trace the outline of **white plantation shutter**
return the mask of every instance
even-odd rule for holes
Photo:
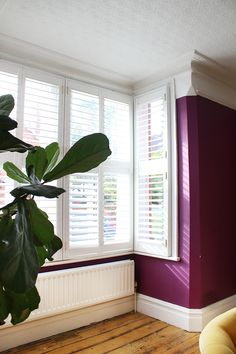
[[[80,173],[69,176],[69,247],[72,248],[97,246],[99,241],[98,210],[98,172]],[[75,90],[71,90],[70,121],[70,146],[86,135],[98,132],[99,128],[99,97],[97,96]]]
[[[104,132],[109,138],[112,154],[109,158],[109,163],[104,175],[103,185],[104,195],[103,201],[104,205],[103,222],[104,244],[119,243],[126,243],[130,241],[132,215],[131,210],[131,192],[132,188],[131,179],[132,170],[131,153],[131,147],[132,143],[130,121],[130,107],[129,103],[123,102],[116,100],[105,98],[104,101]]]
[[[170,154],[168,141],[169,137],[169,124],[167,110],[166,89],[164,88],[149,95],[144,95],[137,98],[136,103],[136,236],[135,249],[138,251],[155,255],[166,256],[170,255],[171,230],[170,226],[171,210],[170,200],[171,186],[170,180],[171,176],[169,169],[169,160]]]
[[[4,152],[0,154],[0,207],[2,207],[13,200],[13,198],[10,194],[10,192],[14,187],[14,181],[6,176],[6,174],[2,167],[3,163],[8,160],[14,163],[15,157],[15,153],[11,153]],[[16,119],[17,95],[18,91],[18,75],[14,73],[8,72],[0,71],[0,96],[7,94],[12,94],[15,100],[15,107],[9,116],[13,119]],[[15,134],[15,129],[10,133]]]
[[[14,119],[16,119],[16,108],[17,104],[18,86],[18,75],[16,74],[0,71],[0,96],[2,95],[9,94],[13,95],[15,102],[15,107],[13,111],[11,112],[10,117]]]
[[[79,139],[86,135],[98,132],[99,128],[99,97],[95,95],[90,94],[74,90],[71,90],[71,97],[70,120],[70,147]]]
[[[44,147],[51,143],[51,142],[58,141],[58,122],[59,100],[59,87],[53,84],[32,79],[26,78],[25,83],[24,115],[24,123],[23,138],[29,143],[33,145],[39,145]]]
[[[59,103],[59,85],[50,82],[36,80],[31,78],[26,78],[25,81],[24,110],[23,131],[23,140],[33,145],[45,147],[51,143],[59,140],[58,137]],[[45,211],[48,215],[50,220],[56,228],[57,224],[57,198],[49,199],[42,197],[37,197],[35,199],[39,208]],[[52,185],[57,185],[57,182],[53,182]]]
[[[104,98],[104,132],[108,137],[110,141],[110,145],[112,152],[111,160],[118,160],[128,162],[130,161],[130,134],[129,105],[126,103],[120,102]]]
[[[75,174],[70,177],[70,247],[77,246],[94,246],[98,245],[98,179],[97,174],[89,173],[84,174]]]
[[[18,121],[19,125],[14,134],[29,143],[44,147],[57,140],[61,148],[62,156],[77,141],[86,135],[98,132],[106,134],[109,138],[112,155],[100,166],[86,173],[78,173],[63,178],[58,181],[58,186],[65,188],[67,192],[57,200],[55,199],[36,198],[38,206],[46,211],[57,230],[58,236],[62,235],[64,241],[63,250],[60,255],[64,259],[77,257],[83,259],[94,258],[121,254],[133,250],[132,237],[132,210],[133,170],[132,151],[133,147],[132,136],[132,97],[98,87],[62,78],[15,64],[0,62],[0,95],[9,93],[14,96],[17,106],[10,116]],[[0,174],[0,207],[13,200],[9,193],[17,185],[7,177],[1,167]],[[18,167],[24,169],[24,158],[27,154],[2,153],[0,157],[0,168],[7,159],[15,162]]]
[[[114,175],[110,174],[104,176],[104,213],[103,220],[104,242],[105,244],[126,242],[129,241],[130,235],[130,195],[131,185],[129,175],[115,174]]]
[[[102,132],[108,136],[112,154],[106,161],[97,168],[87,173],[79,173],[69,177],[69,198],[68,203],[69,217],[69,240],[67,252],[68,257],[77,256],[92,256],[124,250],[131,247],[131,226],[132,222],[131,203],[131,193],[132,189],[131,176],[132,172],[131,153],[132,142],[131,137],[130,108],[130,103],[118,99],[104,98],[103,92],[94,89],[76,90],[72,85],[70,92],[70,124],[69,139],[71,145],[84,136],[96,132]]]

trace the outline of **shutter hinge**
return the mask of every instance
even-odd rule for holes
[[[168,100],[167,99],[166,92],[164,95],[164,101]]]
[[[168,177],[168,173],[166,172],[165,172],[165,177],[166,181]]]
[[[166,240],[165,238],[164,243],[165,248],[167,248],[168,243],[167,245],[167,238]]]

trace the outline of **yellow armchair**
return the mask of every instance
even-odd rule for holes
[[[199,344],[201,354],[236,354],[236,307],[218,316],[209,322],[203,330],[200,335]]]

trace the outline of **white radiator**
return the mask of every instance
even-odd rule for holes
[[[29,319],[30,320],[46,317],[78,309],[128,296],[134,294],[134,261],[130,260],[115,262],[89,266],[59,271],[48,272],[39,274],[36,286],[37,286],[41,299],[39,308],[32,313]]]

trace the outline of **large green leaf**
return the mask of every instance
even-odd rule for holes
[[[48,182],[62,177],[66,175],[75,173],[80,172],[86,172],[98,166],[101,162],[105,161],[107,157],[111,154],[109,147],[109,141],[105,135],[100,133],[96,133],[84,137],[74,144],[55,168],[44,176],[44,181]]]
[[[0,153],[7,151],[14,152],[24,153],[25,152],[28,150],[33,150],[34,148],[32,145],[28,144],[21,140],[15,137],[10,133],[8,131],[4,131],[0,130]]]
[[[28,175],[33,181],[34,183],[35,178],[32,178],[32,169],[34,172],[34,174],[40,182],[46,169],[48,165],[48,162],[46,152],[44,148],[40,147],[35,147],[34,151],[29,151],[26,160],[26,170]]]
[[[47,168],[45,172],[45,174],[51,171],[54,166],[56,165],[60,152],[59,144],[57,142],[53,142],[45,148],[45,150],[47,158],[48,164]]]
[[[53,260],[52,256],[59,250],[62,248],[62,242],[60,238],[58,236],[54,235],[54,237],[51,241],[47,246],[48,256],[47,255],[48,260],[52,261]]]
[[[2,217],[5,217],[5,213],[6,214],[10,216],[15,215],[17,211],[17,199],[14,199],[13,201],[7,204],[1,208],[0,209],[3,213],[4,214],[0,214],[0,219],[2,219]]]
[[[35,201],[31,199],[26,201],[25,205],[28,211],[29,219],[30,219],[31,227],[32,232],[41,245],[47,245],[51,242],[54,237],[54,227],[52,223],[49,220],[45,213],[40,210],[37,206],[36,202]]]
[[[48,259],[48,252],[45,246],[36,246],[37,256],[38,254],[38,259],[40,266],[43,266],[45,262],[46,259]]]
[[[0,325],[3,325],[5,323],[4,321],[7,317],[9,313],[9,310],[7,294],[6,293],[2,286],[1,282],[0,284]]]
[[[10,305],[10,312],[12,317],[11,321],[13,325],[20,323],[27,319],[32,311],[38,308],[38,306],[40,302],[40,297],[36,288],[37,287],[32,287],[32,288],[23,293],[15,293],[11,291],[8,291],[7,294],[9,299]]]
[[[53,259],[52,257],[56,252],[62,248],[62,242],[60,238],[58,236],[54,235],[54,237],[48,245],[41,246],[37,246],[36,248],[40,265],[42,266],[45,262],[46,258],[47,259],[50,261],[54,260]]]
[[[54,186],[50,186],[41,184],[31,184],[33,185],[28,185],[20,187],[18,187],[11,191],[11,195],[15,197],[15,198],[19,198],[25,195],[43,196],[47,198],[54,198],[65,192],[64,188],[59,188]]]
[[[11,130],[16,128],[18,124],[17,123],[17,122],[9,117],[4,115],[0,115],[0,130],[7,131]]]
[[[26,207],[24,206],[27,201],[21,200],[16,203],[18,209],[14,219],[12,219],[6,215],[0,220],[0,239],[4,242],[7,247],[4,247],[0,252],[0,280],[4,287],[16,293],[24,293],[29,289],[35,286],[35,284],[39,269],[38,257],[33,241],[33,237]]]
[[[29,183],[30,181],[30,179],[15,165],[11,162],[8,161],[3,164],[3,169],[6,171],[7,175],[7,176],[20,183]]]
[[[0,115],[9,116],[9,115],[13,109],[15,104],[13,96],[9,94],[4,95],[0,96]]]

